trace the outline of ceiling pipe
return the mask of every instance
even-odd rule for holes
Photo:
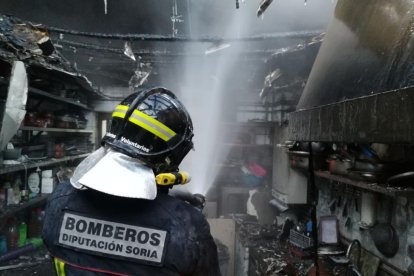
[[[60,40],[55,43],[55,46],[59,46],[59,44],[73,47],[82,48],[90,50],[105,52],[109,53],[120,54],[122,55],[124,50],[119,48],[104,47],[93,44],[76,42],[65,40]],[[198,53],[175,53],[168,51],[160,51],[152,50],[150,51],[133,51],[134,55],[145,56],[169,56],[173,57],[180,56],[197,56],[202,57],[206,54],[202,52]],[[234,53],[240,55],[246,54],[247,55],[255,55],[253,54],[261,55],[265,55],[274,54],[281,50],[279,49],[271,49],[267,50],[250,50]]]
[[[111,34],[103,33],[85,32],[65,29],[53,27],[42,26],[42,28],[49,30],[51,32],[73,35],[96,38],[109,39],[114,39],[144,41],[153,41],[176,42],[212,42],[235,41],[255,41],[275,39],[286,38],[308,38],[314,36],[319,35],[323,32],[322,30],[314,31],[306,31],[284,32],[265,34],[256,35],[247,37],[235,38],[204,37],[200,37],[196,38],[180,36],[176,37],[169,35],[140,34]]]

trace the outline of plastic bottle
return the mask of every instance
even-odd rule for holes
[[[36,210],[34,209],[32,209],[30,213],[29,223],[28,228],[28,237],[31,238],[35,238],[36,236],[36,228],[37,230],[36,221]]]
[[[16,224],[14,220],[10,220],[10,221],[7,234],[8,247],[8,251],[10,251],[15,249],[18,247],[18,243],[19,237],[18,230]]]
[[[25,245],[26,244],[27,236],[27,224],[23,221],[22,221],[19,226],[18,246],[20,247]]]
[[[13,183],[14,200],[14,205],[19,205],[21,200],[20,188],[20,184],[21,184],[20,178],[18,178],[19,180],[18,182],[17,178],[14,184]]]
[[[32,210],[30,218],[29,227],[29,237],[32,238],[37,238],[41,236],[41,235],[43,224],[44,211],[43,211],[39,208]]]
[[[8,249],[7,251],[7,236],[2,234],[0,236],[0,254],[4,254],[7,253]]]
[[[29,196],[31,198],[37,197],[39,195],[40,189],[40,176],[38,171],[31,173],[28,178],[28,185],[30,193]]]
[[[39,207],[38,220],[37,218],[38,222],[38,232],[37,230],[38,234],[38,237],[41,237],[43,226],[45,214],[45,211],[40,209]]]

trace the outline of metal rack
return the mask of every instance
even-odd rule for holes
[[[74,156],[69,156],[58,159],[53,158],[51,159],[40,161],[33,161],[29,163],[24,163],[13,165],[4,165],[0,166],[0,175],[10,173],[16,172],[39,167],[39,168],[58,164],[70,161],[78,160],[86,157],[90,154],[89,153],[85,153],[87,154],[83,154]]]

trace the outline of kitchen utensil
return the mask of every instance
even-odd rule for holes
[[[395,256],[399,248],[399,241],[397,233],[394,227],[389,223],[379,223],[372,228],[371,232],[371,236],[377,249],[385,256],[389,258]]]
[[[327,160],[328,164],[328,169],[330,173],[334,174],[345,175],[348,173],[348,169],[352,168],[353,164],[352,160],[348,159],[343,159],[332,157]]]
[[[386,163],[388,162],[375,162],[366,160],[356,159],[355,162],[354,166],[354,170],[368,172],[377,173],[394,172],[399,170],[401,166],[397,163],[392,162]]]
[[[366,229],[371,227],[375,224],[376,216],[376,195],[373,193],[368,192],[364,192],[362,193],[361,204],[361,219],[359,223],[360,227]]]
[[[309,164],[309,152],[303,151],[293,151],[289,150],[287,152],[289,156],[289,160],[291,168],[296,168],[306,170],[308,170]],[[324,159],[322,155],[314,154],[313,157],[313,166],[315,170],[320,170],[324,168]]]
[[[8,149],[4,150],[3,155],[4,160],[16,160],[21,156],[22,148],[15,148],[11,149]]]
[[[354,168],[350,168],[352,169],[348,169],[349,176],[352,178],[372,183],[385,183],[388,177],[388,174],[380,172],[363,171],[357,170]]]
[[[346,198],[344,202],[344,206],[342,212],[342,217],[346,217],[348,214],[348,198]]]
[[[414,184],[414,171],[408,171],[410,172],[406,172],[399,174],[395,175],[387,179],[387,183],[389,186],[398,187],[404,187],[404,188],[408,187],[412,187]]]

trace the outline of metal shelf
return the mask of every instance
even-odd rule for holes
[[[274,126],[278,122],[264,121],[253,121],[249,122],[223,122],[222,125],[226,126],[251,127],[266,127],[270,128]]]
[[[90,153],[81,154],[81,155],[62,157],[64,158],[56,159],[54,158],[42,161],[33,161],[29,163],[20,164],[16,165],[1,165],[0,168],[0,175],[15,172],[33,168],[42,167],[53,165],[66,162],[69,161],[80,159],[87,157]]]
[[[46,97],[57,101],[62,102],[75,106],[80,107],[84,109],[91,110],[87,105],[80,103],[74,101],[70,99],[64,97],[58,96],[52,94],[39,89],[38,88],[30,87],[29,89],[29,93],[37,95]]]
[[[16,213],[28,208],[37,206],[45,203],[48,197],[48,195],[41,195],[37,197],[32,199],[28,201],[16,206],[7,206],[1,214],[0,212],[0,221],[4,221],[7,218],[14,215]]]
[[[236,147],[254,148],[263,147],[273,147],[273,145],[269,144],[250,144],[234,143],[222,143],[221,145],[225,146]]]
[[[327,171],[315,171],[315,175],[322,178],[337,182],[354,186],[362,189],[395,197],[401,195],[414,194],[414,189],[410,188],[402,189],[394,188],[390,187],[386,187],[380,184],[361,181],[351,179],[344,176],[336,175],[331,173]]]
[[[49,128],[35,127],[27,126],[24,126],[20,127],[20,130],[32,131],[36,131],[53,132],[60,132],[77,133],[92,133],[95,131],[88,129],[74,129],[56,128]]]

